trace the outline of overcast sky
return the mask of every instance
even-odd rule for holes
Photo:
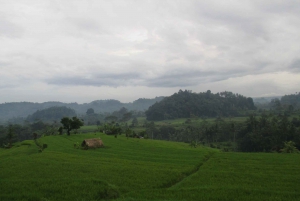
[[[210,90],[214,93],[227,90],[247,96],[256,97],[291,94],[299,91],[300,81],[300,1],[290,0],[280,0],[264,1],[258,0],[212,1],[172,0],[168,1],[160,0],[93,1],[59,0],[0,0],[0,103],[25,101],[36,102],[55,101],[84,103],[104,99],[116,99],[127,103],[139,98],[153,98],[157,96],[167,96],[184,89],[200,92]]]

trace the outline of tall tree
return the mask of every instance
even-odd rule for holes
[[[15,136],[14,130],[12,125],[9,125],[8,132],[6,137],[7,137],[9,143],[9,147],[13,146],[12,145],[12,142]]]
[[[135,127],[138,125],[138,121],[136,117],[134,117],[131,124],[134,128]]]
[[[70,131],[74,129],[79,129],[82,125],[83,127],[83,122],[79,119],[76,117],[72,117],[72,119],[69,118],[69,117],[65,117],[61,119],[61,123],[63,126],[63,128],[67,130],[67,134],[70,135]]]

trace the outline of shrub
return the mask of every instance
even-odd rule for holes
[[[225,145],[226,146],[232,147],[230,146],[232,146],[232,142],[228,141],[230,142],[226,142]]]
[[[21,145],[26,145],[31,146],[32,144],[33,143],[28,141],[25,141],[21,142]]]
[[[75,143],[74,144],[74,148],[79,149],[80,147],[79,143],[77,142]]]
[[[280,150],[282,153],[299,153],[299,150],[295,147],[295,143],[293,141],[289,141],[284,143],[284,148]]]
[[[120,195],[120,193],[117,187],[113,185],[109,184],[106,182],[98,180],[94,180],[93,183],[98,186],[99,189],[96,195],[95,199],[101,199],[99,200],[106,199],[115,199],[119,197]]]
[[[225,147],[223,149],[224,152],[229,152],[229,148]]]
[[[8,143],[9,144],[5,144],[1,145],[4,147],[2,148],[8,149],[12,147],[12,145]]]
[[[191,141],[190,144],[191,147],[196,148],[197,146],[197,145],[196,141]]]

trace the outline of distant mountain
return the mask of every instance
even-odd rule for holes
[[[254,104],[266,104],[270,103],[273,99],[279,99],[282,97],[280,96],[271,96],[269,97],[257,97],[253,98],[253,99]]]
[[[276,109],[283,108],[287,108],[290,106],[294,109],[299,109],[300,107],[300,92],[296,92],[295,94],[291,94],[282,96],[264,97],[257,98],[253,98],[253,100],[256,106],[261,109],[271,109],[278,108]]]
[[[48,102],[41,103],[23,102],[16,102],[6,103],[0,104],[0,122],[13,118],[20,117],[26,118],[27,116],[32,114],[39,110],[43,110],[52,107],[65,107],[73,109],[78,115],[86,113],[87,109],[92,108],[94,109],[95,113],[99,113],[112,112],[118,110],[123,107],[127,108],[129,110],[145,111],[152,105],[157,102],[161,101],[165,97],[157,97],[152,99],[141,98],[130,103],[122,103],[117,100],[96,100],[89,103],[80,104],[76,103]]]

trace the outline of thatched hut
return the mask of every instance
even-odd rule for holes
[[[92,138],[94,139],[86,139],[82,142],[81,146],[83,147],[90,148],[96,148],[103,147],[104,145],[101,139],[97,138]]]

